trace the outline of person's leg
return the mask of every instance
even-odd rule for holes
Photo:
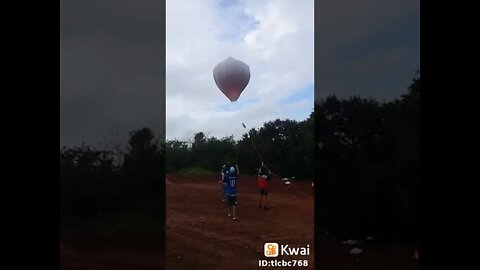
[[[259,208],[263,207],[262,206],[263,194],[263,190],[261,189],[260,188],[260,193]]]
[[[231,197],[227,195],[227,199],[226,200],[228,215],[230,217],[232,216],[231,211]]]
[[[236,220],[237,219],[236,212],[237,197],[235,196],[232,197],[233,201],[232,199],[232,204],[233,220]]]
[[[267,210],[269,209],[268,204],[268,191],[265,189],[264,193],[265,197],[264,209]]]

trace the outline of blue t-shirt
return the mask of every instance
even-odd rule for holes
[[[227,184],[229,173],[227,170],[224,170],[222,173],[222,178],[223,176],[222,180],[224,184]]]
[[[234,175],[228,175],[227,180],[227,195],[230,196],[236,196],[237,190],[237,178],[236,174],[232,174]]]

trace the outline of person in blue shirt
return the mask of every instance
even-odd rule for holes
[[[233,218],[233,220],[237,220],[236,212],[237,198],[237,186],[238,176],[239,174],[238,165],[234,166],[231,166],[228,173],[227,182],[227,198],[228,216]]]
[[[218,182],[222,184],[222,202],[224,202],[226,201],[226,197],[227,181],[226,176],[227,178],[228,174],[227,166],[228,165],[224,164],[221,171],[221,180]]]

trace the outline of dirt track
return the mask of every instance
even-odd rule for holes
[[[271,209],[266,211],[258,208],[259,197],[255,177],[241,176],[238,186],[238,221],[231,220],[227,215],[226,206],[221,201],[221,184],[217,183],[219,176],[185,176],[170,174],[167,178],[167,224],[166,263],[167,269],[314,269],[314,248],[318,249],[317,269],[340,270],[381,270],[419,269],[419,261],[413,258],[413,247],[393,245],[387,246],[377,246],[370,244],[359,257],[348,255],[349,248],[320,228],[316,229],[319,247],[314,247],[314,190],[309,182],[298,182],[288,186],[281,184],[281,180],[274,179],[269,188],[269,200]],[[280,268],[258,266],[258,259],[265,259],[262,246],[266,242],[275,242],[297,246],[310,245],[310,257],[286,257],[282,259],[307,259],[310,267]]]
[[[294,269],[314,269],[314,218],[313,213],[314,203],[313,190],[309,182],[297,183],[287,187],[277,179],[269,187],[269,200],[270,210],[258,209],[258,203],[259,195],[256,186],[256,177],[241,176],[238,185],[238,206],[237,211],[239,219],[235,221],[228,217],[226,206],[221,200],[221,184],[217,183],[219,176],[194,176],[188,177],[172,174],[167,176],[167,231],[166,256],[168,269],[276,269],[258,266],[259,259],[265,259],[263,252],[263,246],[265,242],[277,242],[281,244],[288,244],[293,247],[303,247],[308,244],[310,248],[310,256],[282,257],[288,259],[308,260],[310,266]],[[277,259],[283,259],[280,255]]]
[[[218,176],[186,176],[167,174],[166,193],[166,259],[162,258],[163,250],[156,239],[146,239],[142,232],[132,235],[115,236],[111,239],[88,236],[83,234],[62,236],[60,250],[60,269],[94,269],[98,270],[145,269],[313,269],[315,248],[319,251],[318,269],[341,270],[419,269],[419,262],[413,258],[413,248],[403,246],[370,246],[359,256],[349,256],[344,245],[317,227],[318,247],[314,247],[314,201],[313,190],[309,182],[298,183],[288,186],[282,185],[279,179],[274,179],[269,188],[270,210],[258,209],[259,195],[256,186],[256,178],[243,176],[239,179],[238,192],[238,212],[239,220],[235,221],[228,217],[226,206],[221,200],[221,185],[217,182]],[[309,260],[309,267],[282,268],[258,267],[258,259],[265,259],[262,246],[266,242],[276,242],[296,247],[310,245],[310,256],[284,257],[283,259]]]

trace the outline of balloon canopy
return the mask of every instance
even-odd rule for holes
[[[250,70],[248,65],[242,62],[231,57],[229,57],[222,61],[215,66],[213,71],[213,75],[215,82],[217,86],[225,95],[232,102],[236,101],[240,96],[240,95],[248,84],[250,79]]]

